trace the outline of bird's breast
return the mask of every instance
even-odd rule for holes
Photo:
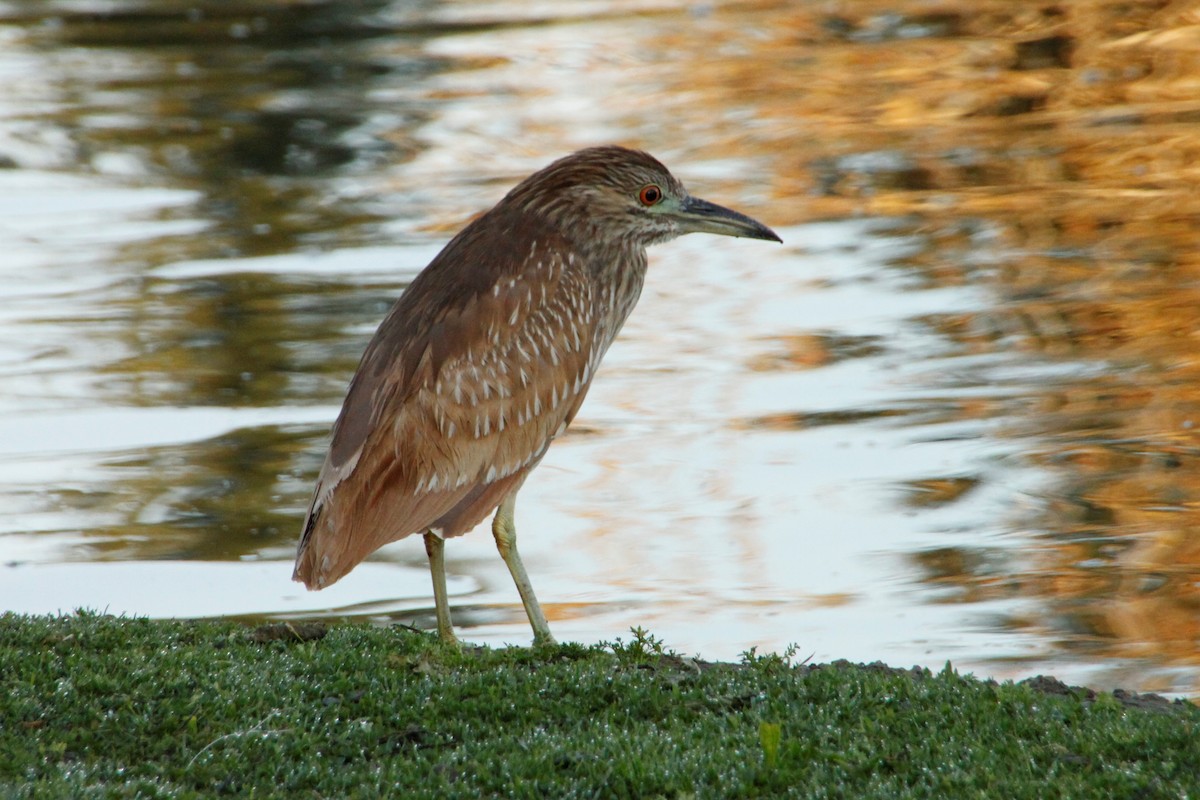
[[[426,410],[432,426],[430,444],[440,456],[432,461],[455,469],[426,470],[413,491],[426,491],[433,486],[458,486],[478,480],[489,482],[509,476],[538,460],[553,439],[562,434],[579,408],[599,362],[616,332],[609,319],[616,308],[615,295],[598,292],[585,271],[577,269],[574,256],[551,259],[532,247],[528,256],[533,268],[496,282],[465,314],[471,318],[470,334],[445,360],[430,385],[415,402]]]

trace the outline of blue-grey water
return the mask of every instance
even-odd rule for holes
[[[937,20],[865,4],[851,15],[775,3],[284,3],[64,2],[0,4],[0,609],[48,614],[83,607],[148,616],[343,617],[432,625],[431,592],[420,541],[392,544],[331,589],[311,594],[289,580],[294,543],[332,422],[361,350],[390,303],[455,230],[531,171],[580,146],[614,141],[654,151],[699,195],[744,210],[776,228],[786,244],[689,237],[656,249],[643,299],[600,371],[581,415],[522,490],[517,517],[526,564],[558,638],[595,643],[643,626],[674,649],[716,659],[797,645],[802,656],[955,667],[1005,679],[1052,672],[1074,682],[1194,694],[1198,689],[1197,390],[1196,258],[1193,100],[1133,34],[1168,34],[1170,21],[1134,15],[1126,29],[974,16],[969,7]],[[531,633],[486,527],[447,545],[453,608],[464,639],[525,644]]]

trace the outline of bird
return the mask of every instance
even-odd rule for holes
[[[519,183],[493,207],[466,225],[401,293],[365,349],[333,427],[329,448],[318,476],[299,540],[293,578],[313,591],[332,585],[381,546],[421,533],[432,578],[438,637],[456,645],[446,588],[444,540],[470,532],[494,511],[491,528],[499,553],[511,573],[534,634],[534,646],[556,644],[516,547],[515,499],[524,482],[576,416],[604,356],[640,297],[648,267],[646,247],[696,232],[783,242],[772,229],[741,213],[692,196],[661,162],[644,151],[610,145],[585,148],[559,159]]]

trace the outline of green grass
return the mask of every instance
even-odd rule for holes
[[[449,649],[407,629],[342,626],[253,629],[226,622],[162,622],[81,614],[65,618],[0,616],[0,796],[21,798],[166,797],[347,798],[351,797],[690,798],[1179,798],[1200,796],[1200,710],[1187,703],[1131,705],[1106,694],[1037,691],[1033,686],[984,682],[945,670],[939,674],[843,664],[815,667],[789,665],[787,657],[748,654],[743,664],[704,664],[663,652],[660,644],[638,630],[630,643],[540,649]]]

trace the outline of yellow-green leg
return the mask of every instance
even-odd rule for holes
[[[493,534],[500,554],[508,567],[521,598],[534,633],[534,646],[553,645],[557,643],[550,631],[518,552],[516,544],[516,531],[514,521],[514,514],[516,491],[506,497],[499,507],[492,523]]]
[[[434,593],[439,638],[445,643],[458,645],[458,641],[454,633],[450,613],[447,594],[444,555],[444,540],[440,537],[431,532],[425,532],[424,537],[425,547],[429,561]]]

